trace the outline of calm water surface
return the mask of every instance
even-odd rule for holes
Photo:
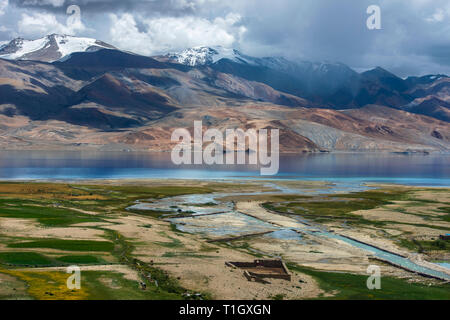
[[[0,179],[6,180],[53,179],[92,179],[155,178],[204,179],[239,178],[248,178],[259,177],[259,166],[176,166],[172,164],[169,153],[86,152],[52,152],[30,151],[0,151]],[[289,179],[342,181],[355,182],[385,182],[437,186],[450,186],[450,155],[411,155],[389,154],[316,154],[312,155],[281,155],[279,175],[271,178]]]

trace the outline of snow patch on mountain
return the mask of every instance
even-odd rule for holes
[[[192,66],[192,67],[197,66],[214,64],[223,59],[228,59],[235,62],[242,63],[252,63],[252,58],[246,56],[240,53],[238,50],[234,49],[225,48],[221,46],[217,46],[215,47],[198,47],[190,48],[178,53],[171,53],[167,55],[170,59],[175,61],[181,64]]]
[[[36,40],[27,40],[22,38],[18,38],[13,40],[0,48],[0,58],[15,60],[39,60],[52,62],[65,57],[76,52],[84,52],[96,49],[113,49],[113,47],[96,39],[53,34]]]
[[[58,45],[59,51],[63,57],[71,54],[77,52],[83,52],[87,51],[92,47],[97,47],[106,49],[110,49],[112,47],[107,45],[103,44],[95,39],[89,38],[83,38],[67,36],[58,36],[60,35],[54,37]]]
[[[2,54],[0,56],[1,58],[14,60],[19,58],[30,53],[43,49],[47,43],[46,38],[43,38],[35,40],[26,40],[22,38],[13,39],[9,44],[1,49],[9,49],[8,51],[12,53]]]
[[[435,81],[440,80],[444,78],[447,78],[447,76],[443,75],[430,75],[427,77],[431,80]]]

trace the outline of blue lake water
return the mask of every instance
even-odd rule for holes
[[[55,179],[92,179],[157,178],[202,179],[241,178],[259,177],[259,167],[250,165],[238,166],[177,166],[172,164],[169,153],[86,152],[53,152],[31,151],[0,151],[0,179],[4,180]],[[450,155],[359,154],[313,154],[311,155],[282,155],[280,159],[280,169],[279,174],[271,178],[287,179],[343,181],[354,182],[383,182],[418,185],[441,186],[450,186]]]

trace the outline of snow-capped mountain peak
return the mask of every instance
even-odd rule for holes
[[[246,63],[251,63],[250,59],[235,49],[226,48],[221,46],[209,47],[201,46],[199,47],[190,48],[178,53],[171,53],[167,55],[170,59],[181,64],[192,66],[210,65],[215,63],[223,59],[227,59],[231,60],[235,62]]]
[[[33,60],[49,62],[53,62],[61,59],[75,52],[82,52],[93,51],[101,49],[114,49],[114,47],[101,41],[91,38],[77,37],[65,35],[52,34],[42,38],[34,40],[28,40],[21,38],[17,38],[0,47],[0,58],[12,60]]]
[[[282,72],[288,73],[295,72],[309,72],[323,74],[327,74],[330,72],[344,72],[348,73],[353,71],[345,65],[340,63],[322,62],[311,62],[307,61],[299,62],[294,62],[278,56],[272,57],[263,57],[261,58],[248,56],[235,49],[224,48],[220,46],[212,47],[201,46],[187,49],[178,53],[171,53],[166,56],[174,62],[186,65],[193,67],[207,65],[212,65],[223,59],[227,59],[233,62],[243,64],[259,67],[268,68]]]

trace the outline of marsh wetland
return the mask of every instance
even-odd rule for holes
[[[393,185],[352,185],[315,181],[246,179],[194,180],[125,180],[121,179],[54,182],[0,182],[0,299],[289,299],[450,299],[449,269],[444,267],[450,260],[450,243],[439,236],[450,232],[450,189]],[[228,261],[252,261],[258,258],[282,258],[292,272],[292,281],[272,280],[267,284],[248,281],[240,272],[224,265]],[[384,250],[421,268],[422,274],[392,263],[363,246]],[[367,266],[380,265],[382,274],[382,290],[367,290]],[[81,290],[68,290],[66,267],[77,264],[81,269]]]

